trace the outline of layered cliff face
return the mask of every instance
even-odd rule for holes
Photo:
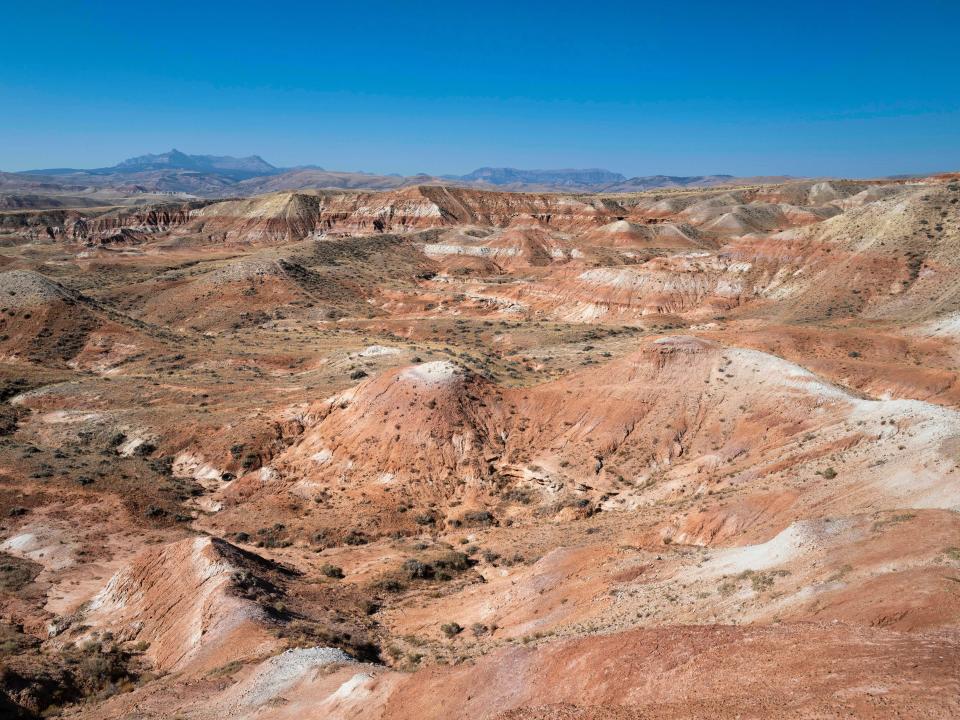
[[[466,224],[505,227],[519,217],[533,218],[554,229],[565,230],[590,227],[624,212],[614,201],[541,194],[484,192],[444,186],[417,186],[385,192],[347,192],[283,193],[247,200],[218,203],[198,213],[193,230],[229,242],[263,242],[299,239],[314,233],[357,233],[398,232]]]
[[[78,220],[64,228],[64,232],[70,237],[83,240],[92,245],[112,243],[115,237],[127,231],[146,237],[172,230],[188,223],[196,210],[203,207],[205,203],[196,202],[182,204],[150,206],[141,209],[117,210],[88,219]]]
[[[16,235],[82,243],[93,246],[114,243],[125,233],[142,241],[186,224],[194,211],[209,203],[202,201],[181,203],[168,203],[138,207],[48,210],[5,213],[0,216],[0,230]]]
[[[861,186],[846,186],[828,191],[816,185],[773,191],[682,191],[657,195],[569,195],[545,193],[503,193],[437,185],[426,185],[379,192],[349,192],[283,193],[247,200],[218,203],[199,213],[198,231],[229,241],[259,242],[304,237],[314,232],[354,233],[397,232],[458,225],[504,228],[520,220],[534,221],[551,230],[566,232],[596,231],[605,226],[610,233],[638,237],[645,232],[635,227],[610,225],[621,221],[642,225],[665,220],[696,228],[708,237],[723,238],[813,224],[842,211],[835,203],[858,192]],[[690,236],[681,227],[670,244],[675,244],[679,235]],[[796,203],[769,201],[787,197]]]
[[[83,210],[68,208],[64,209],[28,210],[4,212],[0,214],[0,231],[11,236],[36,239],[52,239],[57,238],[76,239],[72,231],[72,227],[85,216]],[[67,225],[71,227],[71,232],[64,235],[64,229]]]
[[[277,243],[302,239],[315,231],[319,217],[320,209],[319,196],[290,193],[281,193],[252,199],[217,203],[200,211],[188,231],[201,234],[210,240],[222,242],[267,243]]]

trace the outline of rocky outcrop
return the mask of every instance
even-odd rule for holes
[[[109,631],[121,642],[141,642],[149,647],[146,653],[157,669],[181,671],[209,669],[229,660],[239,659],[270,650],[276,643],[264,627],[269,614],[258,601],[276,598],[280,592],[267,576],[278,572],[270,562],[221,540],[207,537],[196,537],[145,551],[113,576],[103,589],[82,612],[82,623],[103,632]]]
[[[195,202],[178,204],[150,206],[142,208],[117,210],[90,218],[79,218],[71,225],[66,226],[65,231],[71,238],[86,241],[89,245],[107,241],[127,231],[145,235],[150,235],[177,228],[189,222],[194,211],[207,203]]]
[[[90,209],[60,209],[16,212],[0,214],[0,231],[31,238],[58,240],[96,245],[131,232],[145,237],[168,231],[187,224],[196,210],[206,205],[210,201],[193,201],[184,203],[163,204],[102,210]]]

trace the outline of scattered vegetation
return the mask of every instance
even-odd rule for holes
[[[42,569],[41,565],[33,561],[17,557],[4,552],[0,552],[0,591],[15,593],[21,590],[35,579]]]
[[[874,532],[880,532],[907,521],[911,520],[915,517],[914,513],[905,512],[907,513],[897,513],[885,518],[877,520],[872,524],[871,529]]]

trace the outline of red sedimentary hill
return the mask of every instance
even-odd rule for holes
[[[280,591],[270,580],[278,574],[278,570],[265,560],[217,539],[197,537],[145,551],[116,573],[105,586],[81,611],[77,621],[85,626],[84,632],[111,633],[116,640],[142,644],[148,648],[146,653],[157,670],[200,673],[233,661],[257,657],[277,646],[276,638],[266,630],[270,622],[269,603],[279,597]]]
[[[226,516],[243,517],[255,501],[271,508],[289,494],[309,499],[319,494],[342,509],[361,498],[381,509],[365,518],[336,513],[317,517],[324,529],[342,532],[364,526],[365,532],[384,533],[399,527],[414,528],[418,513],[429,515],[431,523],[456,524],[468,508],[496,506],[498,516],[525,521],[529,504],[630,510],[662,503],[681,503],[704,495],[759,490],[768,476],[795,494],[786,517],[806,506],[824,512],[861,512],[876,507],[952,507],[960,498],[960,487],[947,475],[954,460],[938,446],[960,432],[960,418],[955,412],[921,402],[868,400],[825,382],[799,366],[757,351],[726,347],[692,337],[665,337],[646,343],[631,356],[530,389],[502,388],[448,361],[435,361],[386,373],[313,406],[304,418],[306,429],[289,450],[263,469],[234,482],[225,492],[231,504]],[[815,482],[829,466],[831,483]],[[914,479],[906,485],[899,480],[908,475]]]
[[[105,370],[154,344],[153,340],[134,322],[104,308],[94,301],[36,272],[23,270],[12,270],[0,273],[0,349],[9,361],[34,363],[39,365],[62,366],[68,363],[78,367]]]

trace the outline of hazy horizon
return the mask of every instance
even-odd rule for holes
[[[385,175],[407,176],[426,175],[434,177],[452,177],[463,176],[475,171],[486,168],[507,169],[538,172],[556,172],[570,170],[603,170],[623,175],[627,179],[633,177],[656,176],[678,177],[731,175],[737,177],[760,177],[765,176],[800,177],[842,177],[854,179],[868,179],[872,177],[891,177],[899,175],[921,175],[955,170],[951,167],[931,168],[920,171],[897,173],[890,173],[886,176],[854,175],[831,175],[824,173],[803,176],[786,173],[754,173],[734,175],[722,170],[691,173],[649,172],[641,174],[625,172],[614,167],[586,166],[578,166],[559,164],[549,167],[522,167],[518,165],[483,165],[465,169],[460,172],[434,172],[424,170],[408,173],[401,173],[389,170],[373,171],[364,168],[342,167],[332,167],[319,162],[303,162],[296,165],[282,165],[272,161],[261,153],[255,152],[210,153],[199,150],[186,150],[172,147],[165,151],[154,150],[138,153],[90,167],[83,167],[63,165],[59,166],[20,168],[11,171],[0,167],[0,172],[41,172],[45,170],[98,170],[112,167],[132,158],[145,155],[162,155],[175,150],[190,156],[219,155],[240,159],[251,157],[257,157],[280,170],[293,169],[300,167],[318,167],[326,171],[350,173],[360,173],[380,176]]]

